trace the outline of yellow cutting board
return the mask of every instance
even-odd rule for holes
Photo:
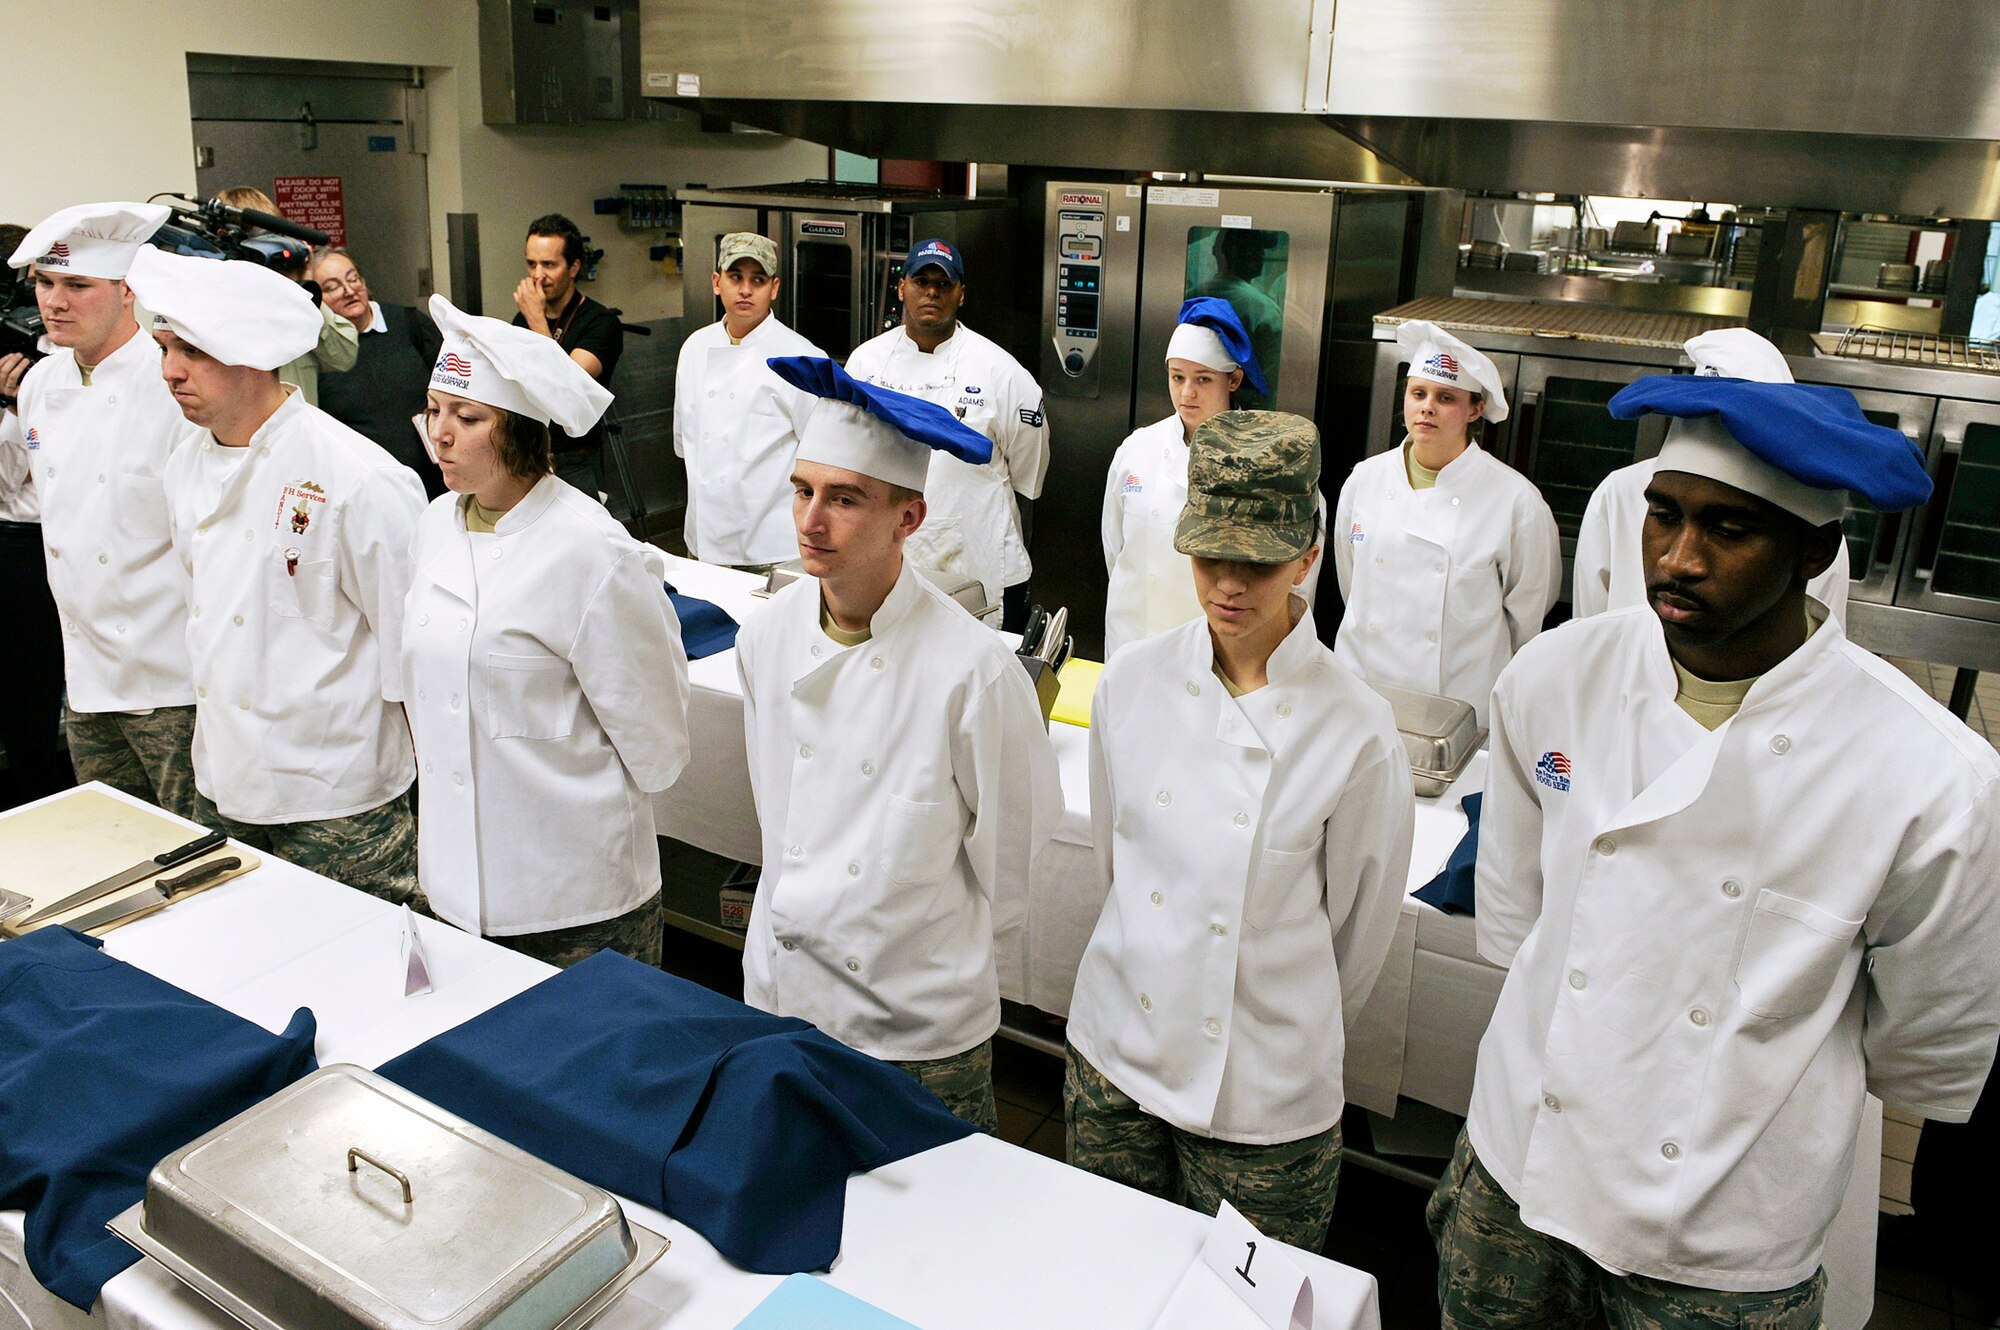
[[[59,898],[195,839],[200,833],[160,810],[134,805],[96,788],[80,787],[39,806],[0,819],[0,886],[40,902]],[[152,885],[157,877],[176,877],[214,859],[233,856],[242,859],[242,867],[219,877],[195,891],[253,870],[261,861],[255,853],[231,841],[209,853],[147,877],[131,887],[40,922],[25,931],[106,905]],[[145,916],[136,913],[118,921],[112,927]]]
[[[1052,719],[1087,728],[1090,722],[1091,706],[1096,686],[1104,667],[1102,663],[1074,657],[1065,664],[1059,676],[1060,689],[1051,714]]]

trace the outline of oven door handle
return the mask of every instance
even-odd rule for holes
[[[1911,574],[1913,580],[1926,584],[1931,583],[1941,545],[1943,530],[1955,478],[1957,457],[1962,450],[1964,436],[1962,431],[1955,437],[1950,433],[1940,430],[1938,435],[1940,447],[1928,467],[1933,486],[1933,494],[1921,510],[1922,522],[1914,535],[1917,542]]]

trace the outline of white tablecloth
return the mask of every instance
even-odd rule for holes
[[[1148,1328],[1206,1237],[1206,1218],[990,1138],[974,1137],[903,1160],[850,1182],[842,1255],[828,1276],[839,1287],[929,1330],[1011,1330],[1028,1324]],[[277,1032],[300,1005],[311,1006],[319,1022],[318,1059],[374,1066],[553,974],[551,967],[431,920],[419,921],[436,991],[413,999],[401,996],[399,910],[267,855],[261,868],[107,936],[106,951]],[[779,1281],[730,1267],[699,1234],[628,1200],[627,1214],[669,1236],[673,1248],[596,1324],[610,1330],[735,1326]],[[149,1261],[111,1279],[89,1318],[50,1296],[27,1275],[22,1260],[22,1214],[0,1213],[0,1316],[10,1307],[35,1330],[230,1330],[230,1322]],[[1296,1251],[1313,1275],[1318,1302],[1316,1328],[1371,1330],[1380,1324],[1373,1276]]]

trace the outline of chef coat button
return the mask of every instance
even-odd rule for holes
[[[1139,1002],[1142,1010],[1151,1011],[1152,1004],[1149,996],[1142,992],[1139,996]]]
[[[1216,922],[1210,924],[1210,931],[1217,936],[1226,936],[1228,932],[1227,928],[1223,923]]]
[[[451,710],[455,712],[460,708],[460,698],[458,694],[453,694],[450,699],[449,704]]]
[[[812,751],[810,747],[806,745],[801,745],[799,749],[799,755],[802,760],[809,760],[812,756]]]
[[[462,617],[458,622],[458,631],[465,631],[468,626],[468,621]]]
[[[421,686],[417,691],[418,700],[422,701],[427,699],[427,690]]]
[[[856,878],[860,875],[861,869],[858,862],[850,862],[847,867],[847,873],[852,878]]]
[[[1446,571],[1446,565],[1442,562],[1436,562],[1433,567],[1435,572],[1441,575]]]
[[[268,444],[260,447],[260,456],[266,457],[270,456],[271,451]]]
[[[789,855],[792,859],[796,860],[802,857],[802,846],[795,844],[789,847]]]
[[[1587,981],[1583,972],[1579,970],[1572,970],[1568,976],[1568,983],[1573,989],[1580,990],[1585,989]]]
[[[816,658],[822,656],[822,647],[814,643],[810,649],[810,654]]]
[[[1234,815],[1233,820],[1235,826],[1241,828],[1248,825],[1249,819],[1246,813],[1239,812]]]
[[[108,565],[108,554],[101,553],[98,557],[98,562],[102,565]]]
[[[461,786],[464,784],[464,777],[462,773],[454,772],[452,777],[454,785]]]
[[[1156,890],[1150,893],[1150,900],[1155,906],[1159,906],[1163,904],[1163,894]]]
[[[198,534],[206,534],[209,532],[210,528],[208,524],[200,524],[197,529]]]
[[[1669,1141],[1662,1144],[1661,1153],[1667,1160],[1677,1160],[1681,1155],[1681,1147],[1675,1142]]]
[[[1740,897],[1742,893],[1742,887],[1736,880],[1730,879],[1723,882],[1721,889],[1724,895],[1733,899]]]
[[[1598,854],[1605,856],[1609,856],[1615,853],[1616,845],[1612,839],[1605,837],[1597,840],[1593,847]]]
[[[708,391],[707,396],[712,399],[717,395],[717,391],[713,389]]]
[[[880,656],[871,657],[871,668],[878,671],[884,669],[884,661]]]
[[[1426,637],[1427,643],[1435,645],[1438,639],[1438,636],[1435,630],[1427,633]]]
[[[425,774],[432,774],[434,770],[434,766],[430,763],[426,763],[424,766],[424,770]]]
[[[428,622],[428,614],[420,614],[418,621],[419,626],[427,626]]]
[[[254,540],[254,533],[247,529],[243,534],[246,542]]]
[[[1551,1112],[1559,1113],[1563,1110],[1560,1100],[1552,1094],[1545,1093],[1542,1102]]]
[[[496,545],[491,552],[491,558],[498,560],[500,558],[502,553],[502,549]]]
[[[1697,1027],[1706,1027],[1709,1022],[1709,1015],[1704,1009],[1697,1008],[1690,1010],[1689,1017],[1690,1021]]]
[[[861,968],[861,964],[859,960],[855,958],[849,958],[845,963],[847,970],[852,973],[858,973]]]
[[[197,618],[201,617],[201,609],[198,604],[190,608],[192,617]]]
[[[238,703],[239,709],[248,710],[250,706],[249,698],[245,697],[241,697]]]
[[[1160,790],[1156,796],[1156,803],[1163,808],[1171,805],[1172,799],[1170,792],[1165,790]]]
[[[1280,703],[1276,709],[1276,713],[1280,719],[1287,718],[1292,714],[1292,709],[1289,703]]]
[[[860,770],[864,777],[871,777],[875,772],[875,768],[872,761],[864,760],[860,765]]]
[[[1199,696],[1201,690],[1199,685],[1192,681],[1186,682],[1186,690],[1190,696]]]
[[[48,550],[49,558],[56,559],[60,557],[60,552],[58,548],[50,547]]]
[[[1204,1021],[1203,1026],[1204,1030],[1211,1036],[1218,1036],[1221,1032],[1222,1027],[1219,1021],[1213,1018]]]
[[[1148,573],[1148,579],[1149,583],[1156,583],[1158,579],[1156,574]]]
[[[781,943],[784,950],[789,951],[797,951],[797,945],[795,941],[787,940]]]
[[[56,474],[56,469],[54,466],[50,466],[45,469],[47,475],[52,479]]]
[[[1456,495],[1452,496],[1450,501],[1453,506],[1459,506],[1461,501],[1460,496]]]
[[[100,473],[97,478],[100,484],[106,483],[106,474]]]
[[[107,398],[107,404],[112,405],[116,405],[118,399],[116,395],[109,395]]]
[[[205,687],[198,687],[197,692],[198,698],[205,699],[207,695]]]
[[[115,630],[117,634],[124,635],[127,631],[127,626],[123,624],[117,625]]]
[[[203,451],[212,451],[215,445],[212,439],[204,441],[203,446]]]
[[[1791,740],[1785,734],[1777,734],[1770,740],[1770,749],[1774,754],[1781,755],[1788,753],[1791,747]]]
[[[233,622],[237,626],[244,626],[245,621],[242,615],[234,616]]]
[[[1374,562],[1379,565],[1385,562],[1385,556],[1378,554],[1375,558]]]

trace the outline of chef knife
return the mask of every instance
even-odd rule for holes
[[[152,886],[68,922],[67,926],[78,931],[86,931],[153,908],[242,866],[242,859],[233,855],[205,863],[177,877],[159,879]]]
[[[217,830],[208,832],[200,837],[44,906],[16,923],[17,927],[33,924],[54,915],[117,891],[220,846],[227,841],[227,833]]]

